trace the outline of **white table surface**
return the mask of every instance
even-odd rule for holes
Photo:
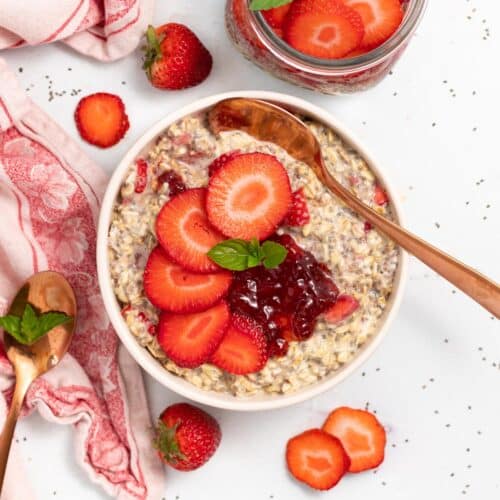
[[[24,49],[2,54],[14,69],[22,67],[19,77],[33,99],[76,138],[87,153],[111,173],[122,155],[146,129],[170,111],[203,96],[236,89],[276,90],[300,96],[331,111],[355,133],[378,158],[398,187],[410,229],[500,281],[500,176],[498,112],[499,40],[493,21],[500,23],[500,4],[491,0],[459,0],[431,1],[427,14],[406,54],[383,83],[364,94],[333,98],[300,89],[267,75],[242,58],[229,43],[223,27],[223,0],[157,0],[154,23],[176,21],[188,24],[200,35],[214,56],[214,71],[204,84],[183,92],[164,92],[152,89],[140,70],[140,52],[114,64],[101,64],[84,58],[59,45]],[[409,285],[399,314],[382,346],[368,362],[341,385],[316,399],[284,410],[254,414],[209,410],[219,419],[223,432],[222,444],[213,459],[198,471],[184,474],[168,469],[166,500],[297,500],[318,498],[391,500],[452,499],[468,498],[486,500],[499,498],[498,448],[500,441],[500,339],[499,322],[418,262],[411,261]],[[337,488],[322,495],[303,488],[287,476],[282,456],[287,438],[305,429],[320,425],[328,410],[339,405],[364,406],[368,401],[388,429],[387,457],[378,471],[345,478]],[[27,460],[39,499],[98,500],[106,497],[74,463],[71,428],[51,425],[34,414],[20,424],[16,433]],[[72,116],[79,97],[70,96],[71,89],[82,89],[82,95],[98,91],[115,92],[125,100],[132,127],[123,141],[113,149],[101,151],[79,140]],[[181,399],[146,376],[152,412],[157,415],[165,405]],[[49,101],[49,84],[55,92],[67,92]]]

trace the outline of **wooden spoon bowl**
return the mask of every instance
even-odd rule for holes
[[[7,356],[13,365],[16,377],[16,384],[10,409],[0,439],[0,494],[2,488],[12,439],[19,414],[27,391],[34,380],[58,364],[69,348],[76,323],[77,308],[75,295],[70,285],[60,273],[47,271],[33,275],[18,292],[11,305],[9,313],[18,316],[22,316],[27,301],[42,313],[52,311],[63,312],[74,319],[64,324],[56,327],[31,345],[25,345],[20,343],[9,334],[4,333],[4,345]]]

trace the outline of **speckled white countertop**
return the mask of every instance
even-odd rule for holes
[[[419,263],[411,261],[409,285],[399,314],[382,346],[368,362],[337,388],[311,401],[283,410],[253,415],[211,410],[223,426],[223,443],[214,458],[200,470],[190,473],[168,472],[167,500],[296,500],[324,498],[340,500],[367,498],[374,500],[468,499],[491,500],[500,498],[500,478],[497,458],[500,441],[500,323]],[[105,152],[81,143],[86,152],[110,172],[139,135],[167,113],[202,96],[236,89],[263,89],[292,93],[331,111],[361,139],[394,180],[402,198],[408,227],[427,239],[500,281],[500,174],[498,112],[500,3],[489,0],[433,0],[413,42],[391,75],[376,88],[360,95],[330,97],[303,90],[272,78],[242,58],[230,45],[223,27],[223,0],[156,0],[155,24],[178,20],[192,27],[211,50],[215,63],[211,78],[199,87],[174,94],[152,89],[140,71],[139,52],[116,64],[101,64],[82,58],[66,48],[54,45],[2,54],[16,71],[32,98],[76,138],[72,113],[79,98],[70,91],[81,89],[81,95],[104,90],[122,95],[132,123],[128,135],[118,146]],[[309,427],[318,426],[329,409],[338,405],[365,406],[368,402],[389,430],[386,462],[376,471],[346,478],[336,489],[320,495],[303,488],[288,477],[282,458],[287,438]],[[35,414],[18,425],[16,446],[23,449],[39,500],[98,500],[106,497],[73,462],[72,429],[47,423]],[[180,399],[147,377],[151,406],[155,415],[167,404]]]

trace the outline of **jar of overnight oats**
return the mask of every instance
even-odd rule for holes
[[[302,53],[296,50],[279,37],[267,23],[261,12],[249,10],[250,0],[226,0],[226,26],[230,37],[240,52],[247,58],[265,70],[277,77],[303,87],[328,94],[342,94],[351,93],[367,89],[375,85],[385,77],[404,51],[419,23],[425,10],[427,0],[408,0],[403,2],[404,16],[399,28],[386,42],[369,52],[356,56],[340,59],[320,59]]]

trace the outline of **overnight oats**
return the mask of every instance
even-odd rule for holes
[[[350,93],[370,88],[384,78],[404,51],[422,17],[427,0],[291,0],[287,1],[235,0],[226,0],[226,25],[229,36],[239,51],[247,58],[277,77],[307,88],[330,94]]]
[[[260,142],[240,131],[224,132],[215,137],[209,129],[206,112],[186,117],[166,129],[149,151],[128,168],[113,210],[109,231],[108,256],[113,290],[122,308],[123,317],[135,339],[167,370],[204,390],[238,396],[289,394],[323,379],[350,361],[370,337],[376,334],[393,289],[400,256],[398,248],[342,204],[320,183],[313,171],[273,143]],[[394,218],[389,198],[364,159],[333,131],[320,123],[305,121],[320,142],[327,167],[362,200],[390,219]]]

